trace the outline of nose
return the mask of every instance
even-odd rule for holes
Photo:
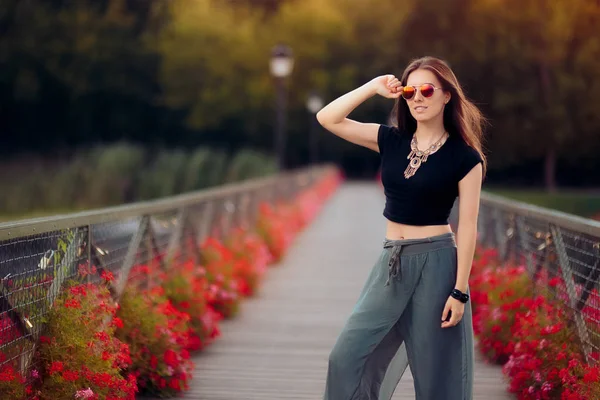
[[[413,98],[414,101],[416,102],[420,102],[424,101],[424,98],[421,93],[420,90],[417,90]]]

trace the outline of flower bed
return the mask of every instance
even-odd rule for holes
[[[79,398],[108,399],[127,399],[134,400],[137,387],[135,376],[126,372],[131,363],[130,348],[113,334],[121,322],[116,316],[117,306],[111,299],[107,284],[112,280],[112,275],[104,273],[105,283],[95,285],[69,282],[48,314],[48,323],[39,344],[36,355],[38,368],[30,371],[33,381],[32,385],[27,388],[28,393],[38,400],[54,400]],[[79,274],[84,277],[89,271],[82,269]]]
[[[123,322],[115,334],[118,338],[129,345],[131,351],[132,363],[128,371],[135,376],[142,393],[162,396],[173,395],[188,388],[194,366],[190,359],[190,355],[187,349],[189,338],[188,333],[190,316],[177,310],[166,296],[162,287],[158,287],[148,292],[126,291],[121,300],[118,316]]]
[[[220,335],[219,323],[222,319],[236,317],[243,298],[255,295],[260,289],[260,283],[269,266],[282,259],[294,238],[317,214],[319,210],[341,181],[341,175],[332,173],[297,195],[294,201],[260,205],[256,228],[236,227],[223,241],[210,237],[193,247],[200,249],[202,265],[193,259],[182,260],[183,251],[174,258],[181,261],[161,268],[163,260],[160,255],[147,265],[134,265],[128,284],[118,304],[111,297],[113,275],[104,271],[101,284],[85,284],[87,275],[97,273],[94,266],[81,265],[78,279],[68,283],[46,317],[46,323],[32,363],[34,368],[21,375],[18,362],[19,348],[7,346],[0,352],[0,399],[88,399],[125,400],[134,399],[137,392],[160,397],[172,396],[188,389],[194,367],[190,353],[202,350]],[[0,317],[0,343],[22,343],[22,336],[4,312]]]
[[[596,365],[589,365],[585,362],[570,309],[565,307],[566,291],[564,283],[560,277],[539,276],[538,281],[545,284],[535,286],[523,267],[498,263],[494,250],[477,251],[473,265],[470,282],[473,305],[474,330],[478,337],[479,349],[488,361],[503,365],[503,371],[509,382],[508,390],[520,399],[600,399],[600,368]],[[592,316],[592,309],[588,307],[582,311],[586,317]],[[598,354],[592,353],[592,358],[598,360]],[[597,298],[598,294],[594,292],[591,296]],[[590,318],[586,321],[599,321]]]

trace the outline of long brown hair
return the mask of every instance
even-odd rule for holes
[[[401,84],[406,85],[409,74],[418,69],[426,69],[435,74],[440,82],[443,90],[451,93],[451,99],[445,107],[443,118],[444,127],[450,135],[460,135],[465,142],[479,153],[483,160],[483,175],[487,168],[487,161],[482,149],[483,126],[487,121],[477,106],[467,99],[454,73],[446,62],[437,58],[427,56],[413,60],[404,71],[401,80]],[[401,132],[406,131],[415,132],[417,123],[410,113],[407,103],[401,97],[396,100],[393,112],[398,127]]]

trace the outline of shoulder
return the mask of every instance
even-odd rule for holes
[[[396,126],[386,125],[383,124],[379,126],[377,140],[380,154],[384,154],[385,148],[390,146],[390,144],[407,138],[407,133],[400,130]]]
[[[471,146],[467,143],[460,137],[455,137],[454,140],[456,148],[456,152],[457,178],[460,181],[465,176],[478,164],[483,162],[483,158],[479,151]]]

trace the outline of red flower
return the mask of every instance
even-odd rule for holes
[[[79,379],[79,373],[76,371],[64,371],[62,375],[63,379],[64,379],[67,381],[75,381]]]
[[[114,276],[112,272],[108,271],[103,271],[101,275],[101,277],[104,281],[108,282],[112,282],[114,280]]]
[[[598,382],[600,376],[599,372],[598,367],[591,367],[583,377],[583,381],[587,383]]]
[[[178,362],[177,355],[173,350],[169,349],[167,349],[164,354],[163,357],[165,364],[173,368],[177,366]]]
[[[112,322],[114,326],[118,329],[123,328],[124,326],[123,322],[120,318],[116,317],[114,317]]]
[[[64,366],[62,362],[58,361],[54,361],[53,363],[52,361],[50,368],[50,372],[49,370],[50,375],[54,374],[54,373],[63,371]]]
[[[67,299],[64,304],[65,307],[68,308],[80,308],[81,304],[80,303],[77,299]]]

